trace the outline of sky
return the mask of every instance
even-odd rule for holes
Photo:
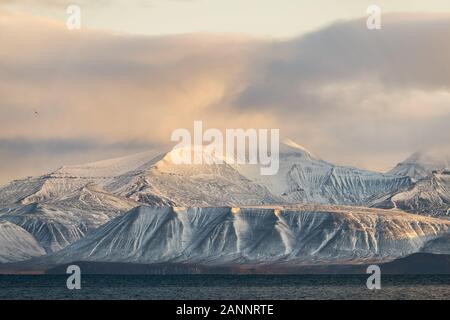
[[[365,15],[367,7],[373,4],[380,6],[386,12],[450,12],[450,2],[446,0],[434,0],[430,1],[418,0],[314,0],[175,0],[0,0],[4,7],[18,11],[24,11],[37,15],[46,16],[65,21],[66,17],[65,8],[70,4],[77,4],[83,9],[83,22],[85,27],[137,34],[154,35],[192,33],[204,32],[211,33],[228,33],[254,35],[260,37],[294,37],[309,31],[315,30],[335,21],[359,18]]]
[[[121,0],[75,1],[81,7],[82,29],[69,31],[65,25],[67,0],[0,0],[0,184],[25,176],[45,173],[65,164],[80,163],[133,153],[169,143],[171,131],[178,128],[192,128],[193,120],[203,120],[205,128],[280,128],[282,136],[291,138],[325,160],[336,163],[381,171],[386,171],[415,151],[430,148],[450,148],[450,2],[437,0],[425,1],[376,1],[382,10],[382,30],[368,30],[366,26],[366,9],[372,2],[359,1],[223,0]]]

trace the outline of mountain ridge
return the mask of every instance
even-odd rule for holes
[[[227,163],[195,165],[177,164],[171,158],[178,150],[164,148],[152,150],[134,155],[80,165],[63,166],[50,174],[13,181],[0,189],[0,220],[15,224],[27,232],[35,239],[46,254],[51,254],[80,241],[92,232],[137,207],[144,205],[155,207],[203,207],[207,208],[302,204],[362,206],[378,195],[392,194],[412,186],[411,178],[334,165],[319,158],[298,144],[289,141],[280,145],[279,172],[273,176],[261,176],[259,165]],[[207,149],[201,156],[212,157]],[[181,152],[192,152],[188,149]]]
[[[263,264],[284,266],[335,263],[361,263],[365,261],[388,261],[421,251],[429,242],[448,235],[450,228],[450,221],[411,215],[398,210],[378,210],[354,207],[311,205],[281,207],[203,208],[155,207],[140,206],[121,216],[117,217],[80,240],[60,251],[38,260],[38,264],[52,265],[68,263],[72,261],[116,262],[126,262],[152,264],[159,263],[172,263],[215,266]]]

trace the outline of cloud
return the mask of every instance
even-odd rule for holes
[[[0,37],[1,41],[0,60],[0,141],[2,150],[13,149],[6,141],[16,140],[26,150],[30,144],[23,141],[48,141],[57,138],[63,141],[95,142],[96,146],[107,146],[122,144],[122,155],[131,152],[123,145],[130,140],[142,146],[169,143],[171,132],[176,128],[192,126],[194,120],[204,120],[206,126],[224,128],[228,126],[244,127],[248,122],[248,115],[227,114],[227,101],[241,89],[248,76],[249,60],[254,59],[261,42],[237,36],[188,35],[182,36],[154,37],[127,36],[90,31],[69,32],[62,23],[28,15],[2,12],[0,16]],[[66,160],[70,150],[59,149],[61,157],[56,156],[56,150],[42,149],[39,154],[47,153],[47,158],[34,159],[34,164],[42,163],[39,168],[53,168],[55,161],[47,160],[58,158],[60,163]],[[0,184],[13,171],[8,168],[4,160],[0,174]],[[253,121],[266,123],[271,119],[262,114],[254,116]],[[19,169],[17,175],[30,174],[29,170]],[[38,153],[36,148],[26,156],[32,160],[32,153]],[[102,155],[102,148],[98,147],[98,160]]]
[[[383,19],[384,23],[383,29],[379,31],[369,31],[362,20],[336,24],[298,39],[276,43],[268,53],[268,62],[261,79],[247,88],[237,101],[243,106],[252,107],[270,106],[274,104],[281,104],[287,107],[298,105],[298,99],[308,101],[308,97],[315,96],[318,89],[331,86],[357,84],[367,91],[375,86],[375,90],[381,89],[390,91],[403,89],[450,90],[450,17],[437,19],[432,15],[428,15],[428,19],[409,19],[396,15],[390,15]],[[315,111],[318,106],[311,106]]]
[[[55,138],[51,139],[25,139],[0,139],[0,148],[5,152],[7,151],[14,154],[22,154],[38,152],[44,152],[54,154],[73,152],[78,153],[83,152],[101,147],[108,149],[128,149],[132,150],[155,147],[155,145],[147,144],[140,142],[130,141],[126,141],[109,144],[101,143],[92,140],[62,139]]]
[[[274,43],[266,54],[266,63],[255,79],[235,100],[233,104],[239,111],[260,110],[270,110],[286,121],[286,127],[289,131],[324,150],[325,156],[337,161],[368,167],[389,168],[387,163],[376,163],[373,157],[386,158],[394,153],[399,156],[417,148],[446,144],[450,144],[450,127],[444,125],[450,114],[450,15],[383,15],[383,29],[378,31],[368,31],[363,20],[341,22],[299,38]],[[360,161],[367,155],[367,161]]]
[[[5,50],[0,53],[0,92],[2,96],[1,108],[5,116],[0,119],[2,135],[10,138],[17,136],[51,138],[57,135],[61,137],[80,137],[89,139],[93,137],[107,141],[126,139],[153,141],[169,140],[171,131],[196,119],[211,119],[219,123],[210,110],[216,105],[221,105],[240,88],[247,77],[249,61],[258,49],[258,42],[236,37],[223,37],[219,39],[206,35],[194,35],[163,37],[146,37],[115,35],[91,32],[72,33],[66,30],[63,25],[51,25],[43,21],[32,21],[12,19],[0,24]],[[33,109],[39,109],[39,117],[34,116]],[[222,113],[219,108],[213,111],[218,114]]]
[[[69,148],[47,147],[41,153],[61,164],[75,149],[74,140],[92,150],[115,145],[113,153],[130,153],[126,146],[130,140],[134,150],[149,145],[168,143],[172,130],[182,127],[191,128],[194,120],[203,120],[206,127],[227,128],[280,128],[283,135],[292,137],[326,159],[337,162],[376,169],[387,169],[418,148],[449,144],[450,94],[450,19],[444,16],[426,15],[389,15],[383,18],[383,30],[368,31],[363,20],[340,22],[302,37],[282,41],[257,39],[239,36],[202,34],[158,37],[121,35],[86,30],[73,32],[66,30],[64,24],[23,14],[0,12],[0,114],[0,149],[16,150],[10,143],[15,139],[27,150],[29,141],[53,141],[57,138],[63,144],[68,143]],[[43,157],[41,169],[49,167]],[[16,170],[28,174],[29,170]]]
[[[47,173],[59,167],[63,164],[76,164],[89,162],[101,159],[107,159],[121,156],[125,154],[131,154],[157,147],[157,145],[147,144],[141,142],[131,141],[125,141],[113,143],[106,143],[93,140],[74,139],[60,139],[56,137],[52,139],[38,139],[31,137],[28,139],[23,138],[17,139],[0,138],[0,161],[1,165],[0,176],[0,185],[16,178]]]

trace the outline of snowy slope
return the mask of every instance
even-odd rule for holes
[[[280,168],[277,175],[269,176],[261,176],[258,165],[241,165],[236,167],[241,174],[254,181],[268,188],[271,193],[278,197],[282,197],[285,201],[297,203],[335,204],[362,205],[374,195],[387,193],[406,188],[412,183],[409,177],[384,174],[353,168],[333,165],[316,157],[303,147],[288,140],[280,145]]]
[[[145,167],[120,175],[105,184],[105,189],[112,193],[131,198],[137,201],[153,205],[208,206],[224,206],[257,205],[289,202],[298,203],[342,204],[363,204],[374,195],[387,193],[406,188],[412,183],[408,177],[393,176],[352,168],[332,165],[316,157],[304,148],[288,140],[280,146],[280,169],[277,175],[269,176],[260,175],[260,165],[242,165],[228,164],[230,159],[225,159],[223,164],[184,165],[176,164],[172,161],[172,155],[179,150],[173,150],[162,155],[156,161]],[[204,151],[202,157],[213,157]]]
[[[102,186],[111,179],[117,176],[137,169],[150,164],[161,154],[162,150],[158,149],[129,156],[80,165],[64,166],[53,172],[39,177],[30,177],[19,180],[14,180],[5,186],[0,188],[0,207],[5,207],[12,204],[19,203],[27,204],[37,202],[43,202],[63,196],[75,191],[80,190],[85,186],[90,185],[95,185]]]
[[[416,180],[419,180],[428,177],[433,171],[438,170],[442,170],[450,167],[450,156],[442,152],[434,152],[429,151],[425,152],[417,152],[412,155],[404,161],[400,163],[388,173],[393,175],[408,176]]]
[[[256,183],[245,177],[227,163],[219,164],[177,164],[173,159],[174,154],[181,150],[173,150],[160,156],[156,162],[146,167],[142,167],[138,170],[120,175],[104,186],[109,192],[141,202],[152,205],[202,206],[258,205],[283,202],[283,199],[275,197],[263,186]],[[213,156],[205,151],[201,156],[212,158]],[[187,152],[192,151],[188,148]]]
[[[84,237],[89,232],[138,205],[165,206],[208,207],[278,204],[293,203],[345,204],[359,205],[379,194],[388,194],[409,186],[411,180],[406,177],[388,175],[333,165],[318,158],[302,147],[289,140],[280,146],[280,172],[274,176],[260,176],[260,166],[224,164],[181,165],[174,163],[174,157],[183,152],[198,152],[189,147],[173,150],[159,149],[125,157],[80,165],[64,166],[50,174],[13,181],[0,189],[0,220],[12,222],[28,231],[48,253],[55,252]],[[216,156],[204,149],[201,155],[204,159],[211,160]]]
[[[138,205],[135,201],[109,194],[93,186],[84,186],[79,189],[46,201],[29,203],[28,201],[12,205],[6,208],[0,209],[0,221],[8,221],[20,226],[32,234],[42,247],[48,252],[57,251],[77,240],[85,236],[88,231],[96,228],[107,222],[111,219],[125,212]]]
[[[418,213],[426,215],[450,215],[450,171],[444,170],[442,171],[436,171],[424,179],[420,180],[407,190],[390,194],[377,198],[370,203],[372,207],[385,208],[398,208],[409,212]]]
[[[287,264],[335,263],[390,260],[420,251],[428,242],[447,235],[450,231],[450,221],[407,214],[400,211],[388,211],[354,207],[330,206],[296,206],[289,208],[193,208],[153,207],[141,206],[109,222],[84,238],[64,249],[43,259],[44,263],[53,264],[83,261],[154,263],[172,262],[183,263],[194,263],[206,265]]]
[[[14,262],[21,261],[40,256],[45,254],[45,251],[29,233],[17,225],[4,221],[0,221],[0,263]]]
[[[42,203],[65,196],[70,193],[77,192],[87,185],[95,185],[112,194],[132,199],[144,203],[154,205],[209,206],[238,205],[256,205],[285,202],[332,204],[363,204],[370,198],[378,194],[387,194],[407,187],[412,183],[408,177],[387,175],[349,167],[335,166],[316,157],[304,148],[290,141],[280,145],[280,171],[274,176],[261,176],[259,165],[241,165],[227,164],[225,159],[224,164],[183,165],[175,164],[172,157],[176,150],[165,152],[158,150],[122,158],[75,166],[65,166],[48,175],[40,177],[14,181],[0,190],[0,208],[19,203],[23,204]],[[206,151],[202,157],[212,157]]]
[[[80,165],[64,166],[50,174],[13,181],[0,189],[0,221],[8,221],[22,227],[33,235],[46,252],[57,251],[85,236],[86,233],[102,225],[111,219],[137,206],[139,204],[131,199],[114,195],[103,190],[102,186],[119,174],[138,169],[151,163],[163,150],[158,149],[130,156]]]

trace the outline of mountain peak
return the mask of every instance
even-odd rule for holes
[[[290,149],[294,149],[306,154],[310,156],[311,157],[317,157],[312,153],[308,150],[308,149],[292,140],[293,139],[286,138],[282,140],[281,145],[286,147]]]
[[[417,164],[432,164],[437,162],[440,160],[434,155],[433,155],[429,152],[424,150],[420,150],[415,152],[402,163]]]
[[[415,152],[405,160],[401,162],[393,169],[388,173],[398,175],[405,175],[417,180],[423,179],[431,174],[435,170],[441,170],[449,167],[450,159],[449,155],[445,151],[431,150],[421,150]]]

